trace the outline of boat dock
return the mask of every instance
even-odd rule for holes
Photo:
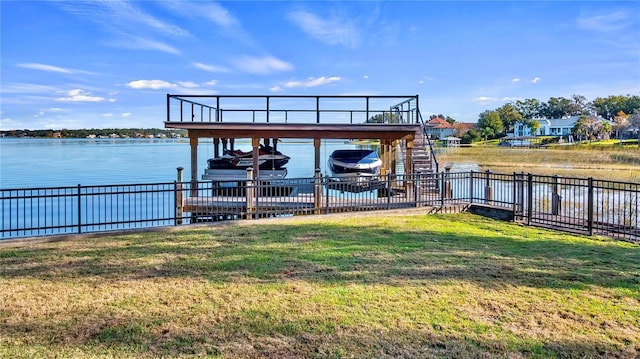
[[[418,96],[284,96],[177,95],[167,94],[167,117],[165,128],[187,129],[191,149],[189,193],[179,203],[181,213],[190,212],[198,216],[249,216],[277,213],[284,210],[316,213],[348,210],[352,206],[383,208],[407,207],[426,191],[414,187],[415,181],[400,181],[396,178],[414,174],[414,168],[437,168],[423,165],[425,158],[430,161],[434,158],[419,109]],[[320,186],[306,184],[306,190],[285,183],[286,170],[276,173],[259,167],[260,147],[272,144],[275,151],[279,139],[312,139],[315,151],[313,163],[317,178],[321,165],[320,146],[323,139],[335,139],[379,142],[378,150],[382,164],[379,175],[374,179],[349,181],[325,179]],[[210,168],[205,169],[202,179],[208,182],[199,182],[198,146],[200,138],[211,139],[214,147],[214,157],[234,151],[234,144],[237,139],[250,139],[252,145],[251,158],[253,165],[247,177],[239,172],[230,177]],[[269,177],[278,179],[265,187],[257,184]],[[236,179],[236,185],[222,186],[222,181]],[[211,182],[211,188],[201,188]],[[343,199],[349,197],[348,206]]]

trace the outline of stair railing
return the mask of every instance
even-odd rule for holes
[[[439,164],[433,148],[432,142],[426,130],[426,125],[419,110],[420,109],[416,109],[417,115],[418,120],[420,125],[421,125],[423,138],[427,140],[426,141],[429,147],[430,158],[432,163],[433,164],[435,169],[435,173],[439,173]]]

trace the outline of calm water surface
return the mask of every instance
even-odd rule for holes
[[[176,179],[176,167],[184,167],[184,180],[190,180],[190,148],[188,139],[30,139],[0,138],[0,188],[48,187],[86,185],[97,185],[172,182]],[[287,166],[289,178],[312,177],[314,173],[314,150],[312,141],[285,141],[278,143],[278,150],[291,157]],[[208,158],[213,157],[214,150],[210,139],[201,139],[198,148],[198,176],[202,175]],[[326,160],[334,149],[355,147],[344,142],[344,141],[323,141],[321,148],[321,169],[323,174],[327,173]],[[235,149],[250,150],[250,141],[236,142]]]

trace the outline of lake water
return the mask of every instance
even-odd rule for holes
[[[188,139],[47,139],[25,138],[0,138],[0,188],[52,187],[65,186],[122,184],[172,182],[176,179],[176,167],[184,167],[184,181],[190,180],[190,148]],[[313,177],[314,173],[314,149],[312,140],[304,141],[285,140],[278,143],[278,150],[292,158],[286,166],[289,178]],[[323,175],[327,173],[326,160],[333,150],[340,148],[352,148],[356,147],[341,140],[324,140],[321,146],[321,168]],[[213,157],[214,151],[211,139],[200,139],[198,150],[198,177],[203,174],[208,158]],[[251,150],[250,140],[236,141],[235,149]]]

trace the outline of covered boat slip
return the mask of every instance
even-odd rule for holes
[[[390,175],[396,175],[397,158],[401,157],[405,174],[413,174],[413,143],[417,136],[424,133],[418,105],[418,96],[234,96],[173,95],[167,94],[167,120],[164,127],[187,130],[191,148],[191,165],[189,197],[181,200],[184,211],[203,214],[217,212],[233,203],[230,207],[238,208],[238,212],[251,213],[266,205],[272,209],[281,207],[300,206],[316,211],[330,202],[338,203],[325,198],[325,204],[321,201],[323,188],[331,188],[327,183],[298,198],[285,193],[269,197],[268,201],[260,200],[261,194],[246,192],[234,200],[228,195],[220,194],[215,191],[199,190],[198,186],[205,187],[231,179],[227,176],[216,177],[210,169],[205,170],[208,184],[198,182],[199,169],[198,146],[200,138],[212,139],[215,158],[223,153],[234,150],[235,139],[251,139],[253,165],[250,171],[238,172],[237,187],[250,186],[250,182],[258,180],[263,184],[265,177],[261,173],[259,162],[261,144],[277,146],[278,139],[313,139],[314,150],[314,165],[316,181],[320,181],[321,153],[320,147],[322,139],[367,140],[376,140],[380,142],[380,156],[382,163],[379,182],[383,184],[388,182],[400,187],[404,186],[403,192],[413,193],[411,180],[401,184],[396,181],[387,181]],[[345,184],[344,190],[361,190],[362,185],[356,183],[352,188]],[[400,156],[396,148],[400,147],[404,156]],[[385,189],[375,188],[380,194]],[[238,203],[244,203],[241,209],[237,207]]]
[[[396,150],[398,142],[403,146],[405,173],[413,173],[412,160],[413,142],[417,133],[421,132],[422,124],[418,104],[418,96],[301,96],[223,95],[167,95],[167,117],[165,128],[187,129],[191,147],[191,182],[197,181],[199,171],[197,154],[198,138],[213,138],[215,157],[221,153],[220,145],[233,147],[236,138],[252,139],[254,178],[259,178],[258,158],[261,140],[268,144],[271,139],[313,139],[315,150],[314,168],[320,168],[320,144],[322,139],[350,139],[379,140],[382,163],[381,175],[395,172]]]

